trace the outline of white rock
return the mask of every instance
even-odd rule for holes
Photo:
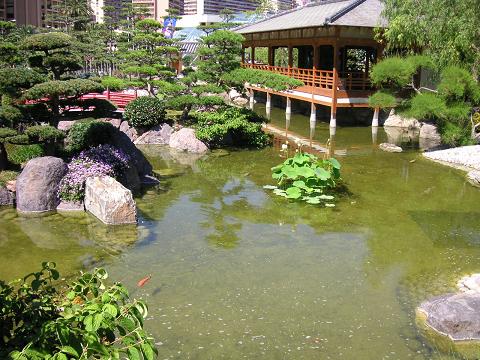
[[[399,153],[403,151],[401,147],[394,145],[396,144],[385,143],[381,143],[379,146],[380,149],[386,152],[390,152]]]
[[[202,142],[196,138],[195,134],[195,130],[190,128],[183,128],[178,131],[173,133],[170,138],[169,146],[175,149],[195,153],[203,153],[208,151],[208,147]]]
[[[233,100],[237,98],[242,96],[241,92],[240,94],[236,89],[231,89],[228,94],[230,98],[231,99]]]
[[[85,189],[85,209],[91,213],[104,223],[109,225],[130,224],[137,222],[137,216],[136,205],[133,199],[132,192],[117,181],[111,177],[107,176],[87,178]]]
[[[480,273],[465,276],[458,281],[457,284],[458,289],[463,292],[475,292],[480,293]]]
[[[441,137],[435,125],[426,123],[422,123],[420,130],[419,139],[419,145],[421,149],[431,149],[437,147],[441,145]]]
[[[67,132],[71,129],[71,127],[77,122],[75,121],[59,121],[57,128],[60,130]]]
[[[468,172],[466,177],[469,182],[473,185],[477,187],[480,187],[480,171],[473,170],[473,171]]]
[[[449,164],[453,167],[462,168],[466,168],[474,170],[480,170],[480,145],[475,145],[471,146],[466,146],[442,150],[428,152],[422,153],[426,158],[446,164]]]
[[[392,109],[387,119],[385,120],[384,125],[386,127],[399,127],[412,129],[413,128],[418,128],[420,127],[420,123],[417,119],[411,118],[405,118],[397,114],[396,115],[393,109]]]

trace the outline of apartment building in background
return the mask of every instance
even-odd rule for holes
[[[0,0],[0,20],[9,21],[13,21],[20,26],[25,25],[32,25],[38,27],[52,27],[55,25],[48,21],[48,17],[52,12],[52,6],[61,2],[63,0]]]

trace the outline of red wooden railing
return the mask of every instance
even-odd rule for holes
[[[243,67],[268,71],[287,76],[300,80],[306,85],[329,90],[333,89],[334,77],[334,72],[329,70],[308,69],[292,67],[286,67],[272,66],[264,64],[257,64],[243,63],[242,66]],[[371,84],[367,74],[363,72],[343,72],[339,74],[339,79],[338,90],[371,90]]]
[[[80,97],[80,100],[92,99],[94,98],[101,99],[105,99],[110,101],[116,105],[119,109],[124,109],[127,104],[138,97],[136,92],[133,94],[117,92],[106,91],[102,93],[92,93],[86,94]]]

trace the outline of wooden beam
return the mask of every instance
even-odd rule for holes
[[[255,46],[251,46],[251,64],[255,64]]]
[[[293,67],[293,46],[289,45],[288,48],[288,66],[289,68]]]

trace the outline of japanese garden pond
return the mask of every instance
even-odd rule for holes
[[[40,218],[20,218],[13,209],[0,208],[0,279],[11,279],[38,268],[42,260],[56,261],[63,274],[100,265],[105,266],[113,278],[125,283],[134,297],[144,297],[151,308],[146,328],[155,336],[161,359],[408,359],[438,359],[442,356],[421,339],[414,323],[414,308],[428,297],[454,290],[456,280],[466,273],[480,271],[480,192],[465,182],[464,173],[424,160],[414,148],[400,154],[383,153],[372,144],[371,128],[337,128],[336,139],[337,149],[347,149],[346,155],[338,158],[342,164],[342,176],[349,191],[338,200],[336,208],[324,208],[274,197],[263,185],[272,184],[270,168],[282,161],[277,150],[218,152],[197,161],[187,157],[176,163],[165,148],[151,147],[145,150],[155,168],[165,175],[160,189],[148,191],[136,200],[140,215],[138,227],[105,227],[91,216],[65,217],[58,214]],[[308,137],[308,117],[292,115],[291,128]],[[327,124],[318,123],[315,138],[322,143],[329,137]],[[274,124],[283,126],[284,113],[275,108],[272,115]],[[143,288],[135,287],[138,280],[150,274],[152,278]],[[377,142],[386,141],[384,130],[379,129]]]

